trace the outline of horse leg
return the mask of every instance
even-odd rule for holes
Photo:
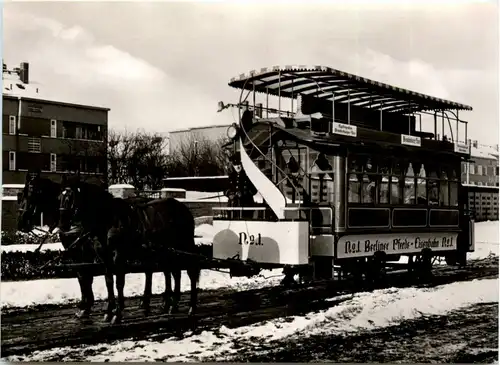
[[[79,281],[81,286],[82,296],[82,300],[83,304],[80,310],[76,314],[77,317],[81,319],[86,319],[90,317],[91,310],[94,303],[94,296],[92,288],[93,281],[93,277],[91,274],[83,273],[79,273]]]
[[[104,321],[106,322],[110,322],[111,321],[113,316],[113,312],[116,307],[116,302],[114,292],[114,277],[113,273],[109,267],[110,266],[106,265],[107,267],[105,273],[105,278],[106,286],[108,294],[108,304],[106,309],[106,313],[104,317]]]
[[[164,273],[165,285],[165,290],[163,296],[163,309],[164,313],[170,313],[171,306],[172,292],[171,271],[167,270],[166,270],[162,273]]]
[[[172,305],[169,311],[169,314],[173,314],[178,312],[178,307],[180,299],[181,274],[181,270],[176,268],[175,269],[171,271],[174,279],[174,292],[172,298]]]
[[[111,322],[112,324],[119,323],[121,322],[123,317],[124,303],[124,296],[125,276],[125,272],[121,270],[117,272],[116,277],[116,285],[118,296],[118,303]]]
[[[79,271],[77,274],[77,277],[79,285],[81,292],[81,300],[78,304],[77,307],[79,310],[83,310],[85,308],[87,299],[84,287],[85,283],[84,282],[84,278],[83,278],[81,273]]]
[[[150,313],[150,303],[152,292],[152,280],[153,272],[149,271],[145,271],[145,287],[143,297],[143,299],[141,303],[141,307],[144,311],[145,316],[148,316]]]
[[[116,286],[118,298],[117,306],[115,310],[114,315],[111,321],[112,324],[119,323],[122,321],[123,316],[124,304],[125,300],[124,299],[125,274],[125,263],[122,259],[122,257],[120,254],[116,254],[114,258],[114,264],[116,276]]]
[[[192,316],[196,314],[197,304],[197,285],[199,281],[200,275],[200,269],[197,267],[193,268],[188,269],[188,275],[190,279],[191,288],[190,299],[190,303],[189,316]]]

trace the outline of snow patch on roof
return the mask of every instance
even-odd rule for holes
[[[499,156],[499,152],[494,146],[482,145],[478,145],[478,147],[471,146],[471,157],[476,158],[491,159],[498,160]]]

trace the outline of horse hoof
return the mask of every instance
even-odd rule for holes
[[[103,318],[103,321],[106,322],[110,322],[112,320],[112,316],[109,314],[105,314]]]
[[[111,321],[112,326],[113,325],[121,323],[121,316],[115,315],[114,315]]]

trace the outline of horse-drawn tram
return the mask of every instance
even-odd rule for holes
[[[241,90],[238,104],[219,103],[219,111],[228,107],[237,107],[239,120],[227,130],[235,168],[229,208],[213,208],[214,222],[213,258],[223,260],[240,260],[254,267],[286,267],[289,279],[301,271],[307,277],[327,279],[345,273],[373,279],[392,263],[403,262],[410,269],[428,273],[436,258],[443,259],[450,265],[465,264],[467,252],[474,251],[473,223],[467,208],[468,202],[460,181],[461,163],[470,158],[470,148],[467,144],[467,123],[459,118],[459,111],[473,109],[469,106],[392,86],[326,67],[286,67],[263,68],[232,79],[228,85]],[[264,199],[264,204],[254,204],[252,196],[257,189]],[[231,268],[232,275],[251,275],[244,270]]]

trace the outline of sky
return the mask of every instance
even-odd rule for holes
[[[470,105],[474,108],[474,112],[461,112],[461,117],[469,121],[469,137],[486,144],[498,144],[499,122],[498,63],[499,43],[497,2],[433,1],[408,1],[332,2],[277,2],[273,3],[245,2],[11,2],[3,3],[4,60],[10,68],[24,61],[30,62],[30,78],[39,88],[41,95],[65,101],[111,107],[109,118],[110,128],[161,132],[192,127],[231,123],[234,117],[230,110],[217,114],[217,102],[236,103],[240,93],[227,85],[231,77],[264,67],[295,64],[324,65],[401,87]]]

